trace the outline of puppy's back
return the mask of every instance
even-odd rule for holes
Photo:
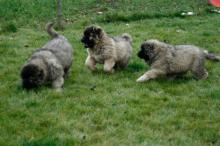
[[[117,58],[120,60],[127,60],[131,57],[132,51],[132,39],[130,35],[128,34],[123,34],[122,36],[114,37],[113,39],[115,43],[116,49]]]
[[[196,46],[192,45],[178,45],[174,47],[177,49],[175,50],[179,53],[177,54],[183,54],[183,55],[185,54],[188,55],[186,54],[191,55],[197,55],[198,54],[199,55],[203,52],[200,50],[201,49]]]
[[[63,66],[68,66],[72,64],[73,52],[73,48],[66,38],[63,36],[59,34],[55,31],[54,31],[53,27],[53,23],[48,23],[46,26],[46,30],[48,33],[52,38],[52,40],[51,40],[42,47],[43,49],[50,50],[58,59]]]
[[[197,47],[192,45],[177,45],[170,49],[169,50],[167,56],[166,56],[168,60],[167,60],[169,63],[171,71],[182,71],[190,69],[191,66],[194,62],[195,58],[198,58],[203,57],[202,51]]]

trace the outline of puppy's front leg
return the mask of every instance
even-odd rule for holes
[[[62,91],[62,87],[64,83],[64,79],[61,75],[61,77],[58,77],[57,79],[52,82],[52,86],[56,91],[61,92]]]
[[[115,61],[112,59],[107,59],[106,61],[105,59],[104,66],[104,71],[108,73],[114,73],[114,69],[113,68],[115,64]]]
[[[95,59],[90,56],[88,56],[85,62],[85,64],[91,71],[95,71],[96,69],[96,63]]]
[[[143,75],[136,80],[136,81],[140,83],[140,82],[144,82],[149,80],[152,79],[156,78],[161,75],[164,75],[166,73],[164,71],[156,69],[152,69],[148,71]]]

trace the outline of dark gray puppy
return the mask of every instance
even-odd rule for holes
[[[73,49],[71,45],[65,37],[59,34],[53,30],[53,23],[48,23],[46,26],[46,30],[48,33],[52,38],[52,40],[51,40],[41,48],[34,52],[32,56],[28,59],[27,63],[23,66],[21,73],[22,83],[24,88],[28,89],[32,89],[33,88],[38,87],[44,84],[51,84],[53,88],[59,91],[61,90],[64,83],[64,78],[67,74],[72,64],[73,56]]]

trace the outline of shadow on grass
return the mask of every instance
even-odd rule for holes
[[[57,146],[57,141],[54,140],[49,138],[44,138],[46,139],[42,139],[30,141],[24,141],[22,145],[23,146]],[[66,145],[64,143],[60,145]]]
[[[2,26],[2,29],[0,29],[0,34],[3,33],[14,33],[18,31],[18,29],[15,23],[11,22],[6,22],[8,23],[4,23]]]
[[[143,70],[143,71],[147,69],[146,65],[147,66],[148,65],[134,62],[130,64],[129,64],[127,68],[126,69],[127,72],[138,72]]]
[[[179,85],[188,83],[193,81],[197,81],[193,76],[187,75],[181,75],[183,76],[174,77],[170,76],[172,77],[168,76],[167,78],[167,76],[161,77],[147,81],[146,83],[150,84],[148,83],[152,82],[156,82],[162,86],[168,86],[172,84],[173,85]]]
[[[191,76],[183,75],[184,76],[172,77],[166,77],[159,79],[160,83],[163,84],[168,84],[172,83],[173,84],[178,84],[176,85],[180,84],[184,84],[192,81],[196,81],[196,79]]]
[[[44,92],[48,90],[53,90],[51,86],[48,84],[47,84],[37,87],[29,89],[23,88],[21,83],[20,83],[16,85],[16,88],[10,88],[14,90],[11,90],[11,93],[12,95],[16,93],[18,95],[23,95],[21,94],[29,95],[38,94]]]
[[[144,19],[152,19],[169,18],[173,18],[180,17],[178,18],[183,18],[186,16],[182,16],[181,13],[182,12],[177,11],[179,12],[169,13],[151,13],[153,14],[146,12],[137,12],[128,14],[123,12],[118,12],[108,13],[101,17],[99,17],[97,18],[99,22],[111,23],[112,22],[127,22],[136,21]]]
[[[208,94],[208,96],[209,96],[214,99],[220,100],[220,91],[218,90],[210,90]]]
[[[144,64],[133,62],[135,63],[131,63],[125,68],[115,68],[115,73],[113,74],[124,73],[133,73],[138,72],[144,70],[142,71],[146,71],[147,69],[146,65]],[[106,76],[104,75],[108,76],[109,74],[110,73],[106,73],[103,71],[103,67],[99,65],[96,71],[92,72],[93,75],[102,75]]]

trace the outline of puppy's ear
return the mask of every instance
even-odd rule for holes
[[[102,36],[102,29],[101,28],[97,28],[96,30],[96,34],[100,37]]]
[[[152,44],[147,44],[146,46],[147,50],[149,50],[153,51],[154,49],[154,45]]]
[[[101,28],[97,28],[96,31],[97,33],[101,33],[102,31],[102,29]]]

